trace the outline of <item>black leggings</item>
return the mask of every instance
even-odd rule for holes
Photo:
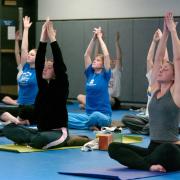
[[[173,171],[180,170],[180,145],[178,145],[170,143],[159,143],[151,142],[148,148],[144,148],[132,145],[115,142],[114,142],[109,145],[109,150],[108,148],[109,155],[111,158],[116,160],[123,165],[124,165],[130,168],[137,169],[145,170],[149,170],[151,165],[161,164],[166,170],[167,171]]]
[[[11,124],[5,126],[2,131],[4,136],[18,144],[25,144],[35,148],[44,149],[60,147],[66,145],[68,137],[67,131],[65,132],[62,130],[55,130],[43,131],[39,131],[35,129],[29,128],[27,128],[23,126],[14,124],[15,123],[11,123]]]

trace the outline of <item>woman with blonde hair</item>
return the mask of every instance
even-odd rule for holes
[[[12,114],[11,115],[11,111],[5,112],[2,109],[0,112],[0,118],[2,121],[9,122],[13,122],[17,124],[35,124],[34,118],[32,113],[33,111],[35,99],[38,91],[35,68],[35,61],[37,50],[32,48],[29,52],[29,43],[28,38],[29,30],[30,26],[31,28],[32,22],[30,22],[30,17],[26,16],[23,19],[24,28],[23,33],[22,39],[21,50],[20,65],[22,69],[22,71],[19,75],[17,80],[18,82],[18,97],[17,102],[18,106],[17,111],[13,110]]]
[[[174,22],[172,13],[169,12],[165,14],[164,23],[163,33],[158,45],[153,66],[151,80],[154,87],[152,94],[152,98],[149,105],[149,116],[150,138],[150,143],[148,148],[137,147],[137,146],[114,142],[110,144],[108,151],[111,158],[116,160],[120,163],[130,168],[164,172],[180,170],[180,148],[179,131],[180,103],[180,41],[177,34],[176,27],[176,23]],[[170,33],[171,35],[173,50],[173,63],[169,61],[162,63],[165,54],[168,36]]]
[[[111,123],[111,107],[109,97],[108,88],[108,84],[111,76],[110,61],[109,53],[105,43],[102,38],[102,32],[100,27],[94,29],[94,33],[92,38],[86,51],[84,56],[85,64],[86,86],[86,107],[85,105],[86,114],[69,113],[69,119],[68,124],[69,128],[80,129],[98,129],[102,127],[103,126],[109,126]],[[104,54],[98,54],[94,59],[92,63],[91,56],[92,52],[96,39],[98,40],[103,53]]]

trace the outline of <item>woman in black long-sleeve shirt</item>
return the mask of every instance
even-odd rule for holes
[[[50,38],[51,43],[51,47],[53,55],[53,61],[49,60],[45,60],[46,46],[47,44],[45,40],[44,41],[42,36],[37,53],[36,61],[36,73],[39,91],[36,98],[35,105],[35,116],[37,123],[38,129],[43,131],[46,130],[54,129],[63,127],[67,127],[67,118],[68,120],[67,114],[66,103],[68,95],[68,78],[66,72],[66,67],[63,61],[63,58],[61,52],[54,35],[54,37]],[[49,29],[49,23],[46,29]]]
[[[51,21],[47,20],[42,27],[40,42],[36,57],[36,62],[35,66],[38,85],[39,91],[36,98],[35,105],[34,116],[37,123],[38,130],[28,128],[18,125],[12,123],[6,126],[3,130],[4,135],[8,138],[19,144],[23,144],[25,143],[33,147],[46,149],[51,148],[58,147],[66,145],[66,142],[68,138],[68,133],[67,126],[68,118],[67,114],[66,103],[68,95],[68,86],[69,88],[68,78],[66,72],[66,67],[63,61],[61,51],[56,40],[56,34]],[[53,57],[53,60],[45,60],[46,48],[48,39],[50,40]]]

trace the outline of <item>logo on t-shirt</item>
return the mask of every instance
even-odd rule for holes
[[[29,83],[28,82],[32,74],[31,72],[26,72],[22,73],[22,75],[20,77],[19,82],[21,85],[25,85]]]
[[[94,79],[91,79],[89,83],[86,84],[89,86],[95,86],[97,84],[94,83]]]

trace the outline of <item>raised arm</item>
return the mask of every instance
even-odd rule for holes
[[[180,41],[178,37],[176,27],[176,23],[173,18],[173,16],[171,12],[168,12],[165,17],[165,19],[168,29],[170,32],[172,41],[173,51],[173,58],[175,74],[174,85],[173,98],[178,107],[180,107]]]
[[[154,58],[156,46],[158,42],[162,36],[162,33],[160,29],[157,29],[154,34],[153,37],[150,47],[148,51],[147,58],[147,73],[153,68],[154,60]]]
[[[162,36],[160,40],[156,51],[154,63],[152,71],[151,80],[152,84],[151,85],[155,86],[153,85],[157,84],[157,78],[160,68],[162,64],[163,59],[164,59],[167,43],[168,35],[169,35],[169,31],[168,31],[166,23],[165,22],[165,18],[164,20],[164,24]]]
[[[51,49],[52,49],[54,64],[53,62],[54,70],[56,77],[57,79],[57,77],[62,78],[61,76],[66,73],[66,67],[64,63],[62,53],[60,48],[57,42],[56,37],[56,31],[53,26],[53,23],[50,21],[47,25],[47,32],[51,45]]]
[[[99,42],[96,38],[95,44],[94,57],[95,57],[100,53],[99,50]]]
[[[18,66],[19,65],[21,60],[20,57],[20,53],[19,40],[19,31],[16,31],[15,36],[15,57],[17,65]]]
[[[67,70],[63,60],[63,58],[60,47],[56,39],[56,31],[53,26],[53,24],[50,20],[47,25],[47,32],[49,40],[50,40],[51,46],[53,57],[53,66],[55,75],[55,79],[58,80],[59,84],[61,84],[61,95],[65,101],[68,97],[69,90],[69,86],[68,77],[66,71]]]
[[[84,55],[85,67],[86,70],[88,66],[92,63],[91,56],[93,49],[93,48],[95,44],[96,38],[96,34],[94,33],[92,38],[88,46]]]
[[[28,37],[29,29],[32,23],[31,21],[30,23],[30,17],[26,16],[23,18],[23,21],[24,27],[22,40],[21,51],[21,62],[22,66],[25,64],[28,56]]]
[[[115,42],[116,56],[116,62],[115,67],[121,69],[122,69],[122,51],[120,45],[120,36],[119,32],[117,32],[115,38]]]
[[[169,56],[167,48],[166,49],[164,59],[164,61],[169,61]]]
[[[47,43],[48,39],[46,26],[48,21],[47,21],[43,24],[40,37],[40,41],[39,46],[37,50],[36,58],[35,63],[36,74],[38,85],[39,88],[43,87],[44,82],[45,82],[42,77],[42,73],[43,71],[45,58],[46,50]]]
[[[97,28],[99,29],[95,29],[95,32],[97,35],[98,40],[104,56],[104,66],[106,70],[109,70],[110,68],[110,58],[108,50],[106,45],[104,41],[103,41],[101,28]]]

